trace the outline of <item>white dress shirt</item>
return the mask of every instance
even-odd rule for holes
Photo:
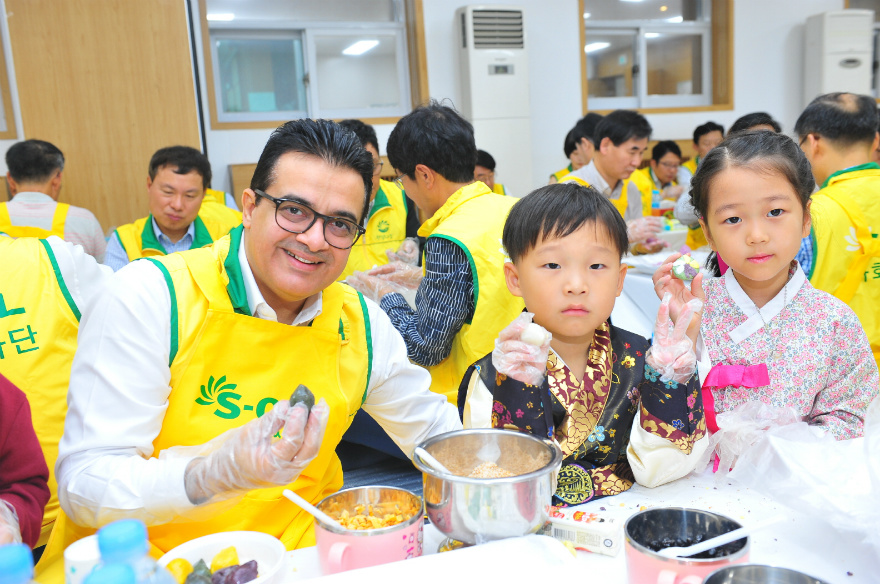
[[[120,517],[140,518],[149,524],[164,524],[193,508],[185,492],[184,473],[191,457],[153,458],[153,443],[162,426],[170,392],[170,295],[162,274],[152,262],[137,261],[116,272],[82,320],[79,332],[79,347],[72,367],[65,432],[61,440],[56,472],[62,509],[79,525],[95,527]],[[367,299],[374,356],[366,400],[362,407],[377,421],[404,452],[411,453],[415,445],[433,435],[461,428],[456,410],[443,396],[429,391],[430,376],[426,370],[409,363],[404,342],[380,307]],[[256,318],[276,321],[276,315],[260,293],[246,257],[243,238],[238,257],[246,290],[249,309]],[[306,324],[321,312],[321,292],[308,299],[292,326]]]
[[[624,214],[624,220],[628,222],[643,216],[643,212],[641,198],[641,194],[636,185],[630,181],[618,181],[613,190],[595,166],[594,160],[587,165],[579,169],[572,172],[571,175],[582,179],[610,200],[617,200],[622,196],[624,185],[627,189],[627,208]]]

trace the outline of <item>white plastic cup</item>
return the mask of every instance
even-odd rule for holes
[[[82,584],[85,579],[100,561],[100,555],[98,544],[97,535],[95,534],[79,540],[68,546],[63,553],[64,561],[65,584]]]

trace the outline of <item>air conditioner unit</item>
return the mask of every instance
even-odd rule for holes
[[[504,183],[509,193],[522,197],[533,188],[527,39],[525,34],[524,13],[521,7],[494,5],[476,5],[459,8],[456,12],[457,27],[460,32],[459,47],[462,96],[461,106],[462,114],[474,125],[477,147],[489,152],[497,160],[496,181]]]
[[[874,12],[870,10],[844,10],[821,13],[810,17],[806,20],[805,32],[804,75],[804,95],[805,105],[821,94],[840,91],[864,94],[872,94],[871,82],[873,59],[873,34]]]

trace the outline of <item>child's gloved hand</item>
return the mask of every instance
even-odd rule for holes
[[[419,249],[418,240],[414,238],[406,238],[396,251],[386,250],[386,254],[390,262],[400,262],[415,266],[418,264],[419,254]]]
[[[524,383],[532,385],[539,385],[543,383],[552,335],[542,327],[532,322],[533,313],[524,312],[519,315],[504,329],[500,332],[495,344],[495,348],[492,353],[492,364],[498,372]]]
[[[705,302],[706,297],[702,287],[703,273],[699,274],[689,283],[672,275],[672,265],[682,254],[676,252],[666,258],[664,262],[654,273],[653,280],[657,296],[662,300],[668,292],[671,296],[669,307],[669,314],[673,322],[677,323],[680,315],[685,305],[695,299]],[[688,336],[694,344],[696,344],[700,325],[700,317],[692,320],[687,332]],[[701,309],[694,311],[700,313]]]
[[[663,231],[664,221],[662,217],[647,216],[646,216],[627,222],[627,234],[631,244],[645,244],[650,239],[655,239],[657,234]]]
[[[687,334],[687,330],[695,316],[702,308],[702,301],[698,299],[692,299],[683,306],[674,325],[669,318],[672,295],[666,292],[661,303],[655,325],[654,340],[646,355],[646,363],[661,374],[661,382],[674,381],[681,384],[687,383],[696,370],[696,355],[694,349],[694,344]],[[695,319],[699,322],[699,316]]]

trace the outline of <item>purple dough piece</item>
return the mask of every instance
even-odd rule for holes
[[[252,560],[238,567],[238,568],[235,572],[231,581],[232,584],[243,584],[255,580],[258,576],[258,569],[256,560]]]
[[[218,570],[212,574],[211,580],[212,584],[233,584],[233,579],[235,571],[240,567],[236,564],[235,566],[231,566]]]
[[[684,274],[687,279],[691,280],[695,278],[699,274],[699,270],[688,264],[684,266]]]

